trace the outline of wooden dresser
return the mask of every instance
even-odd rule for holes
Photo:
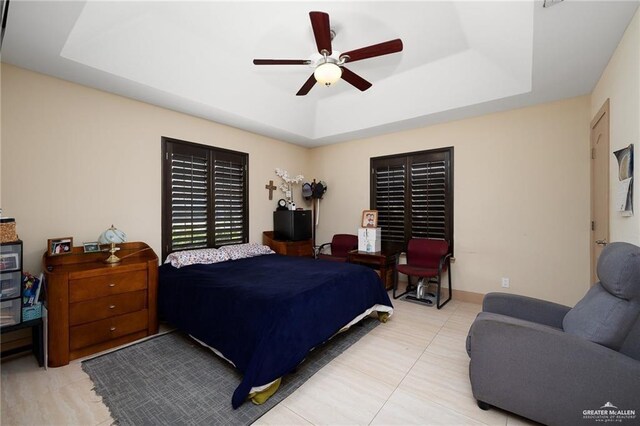
[[[84,253],[82,247],[74,247],[72,254],[55,256],[45,254],[43,258],[47,287],[48,331],[48,366],[55,367],[66,365],[69,361],[154,334],[158,332],[157,303],[158,257],[145,243],[133,242],[118,245],[121,249],[115,254],[123,260],[113,265],[104,263],[109,253]]]
[[[302,256],[313,257],[313,247],[312,240],[292,241],[283,241],[274,239],[273,231],[265,231],[263,234],[263,244],[268,246],[277,253],[280,254],[290,256]]]

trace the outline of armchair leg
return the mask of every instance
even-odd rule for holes
[[[394,299],[397,299],[396,293],[398,285],[399,274],[396,267],[396,269],[394,271],[393,290],[392,293]]]
[[[451,273],[450,262],[447,269],[448,285],[448,298],[442,304],[440,303],[441,295],[441,274],[438,275],[437,280],[437,292],[436,303],[437,309],[441,309],[444,306],[451,300],[452,296]]]
[[[477,399],[477,403],[478,407],[484,411],[486,411],[490,409],[491,407],[491,405],[482,401],[478,400]]]
[[[397,289],[398,285],[398,273],[396,269],[395,276],[395,277],[393,285],[393,290],[392,294],[394,299],[397,299],[409,293],[413,288],[413,286],[411,282],[411,276],[407,276],[407,286],[404,292],[400,294],[396,294]]]

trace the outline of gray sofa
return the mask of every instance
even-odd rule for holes
[[[515,295],[496,293],[486,294],[483,303],[483,309],[470,328],[467,340],[467,351],[470,357],[469,373],[473,394],[480,408],[485,409],[495,406],[547,425],[596,424],[607,419],[622,425],[640,424],[640,247],[626,243],[612,243],[603,250],[597,268],[599,280],[573,308],[541,300]]]

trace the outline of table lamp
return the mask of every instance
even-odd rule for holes
[[[113,264],[117,263],[121,261],[114,253],[120,248],[116,248],[116,244],[123,243],[126,241],[126,234],[122,231],[119,230],[112,225],[111,227],[103,232],[98,239],[99,243],[104,244],[110,244],[111,246],[109,251],[110,255],[105,261],[106,263]]]

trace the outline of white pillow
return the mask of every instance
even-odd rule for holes
[[[211,264],[225,261],[231,259],[226,252],[213,248],[206,248],[208,249],[189,250],[174,252],[168,255],[164,263],[171,263],[172,267],[179,268],[186,266],[196,264]]]
[[[275,253],[271,248],[265,245],[260,244],[256,243],[245,243],[247,244],[242,244],[223,246],[218,249],[225,253],[229,256],[229,259],[234,260]]]

